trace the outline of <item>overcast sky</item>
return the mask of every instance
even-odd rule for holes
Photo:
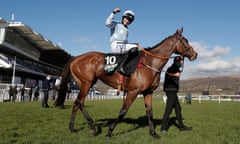
[[[197,1],[189,0],[175,0],[169,1],[155,0],[141,1],[137,0],[105,1],[98,1],[90,0],[86,1],[68,0],[40,0],[42,1],[26,0],[17,1],[9,0],[0,0],[1,5],[0,16],[9,22],[11,19],[11,15],[14,14],[14,20],[22,22],[54,43],[59,45],[64,49],[73,55],[78,55],[90,51],[95,51],[110,52],[109,39],[110,35],[110,31],[105,25],[105,20],[115,7],[121,8],[122,12],[116,16],[115,20],[121,20],[121,15],[123,11],[130,9],[136,13],[136,20],[129,27],[129,42],[138,42],[141,46],[146,47],[153,46],[175,32],[179,28],[184,27],[183,35],[188,39],[193,47],[199,54],[198,60],[191,62],[186,61],[184,69],[183,78],[187,78],[203,76],[205,77],[223,75],[235,75],[240,73],[240,58],[239,54],[240,38],[240,20],[239,16],[240,12],[240,2],[237,0],[225,0],[217,1],[201,0]],[[170,60],[165,69],[172,61]]]

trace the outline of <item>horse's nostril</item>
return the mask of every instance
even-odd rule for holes
[[[193,60],[197,59],[197,55],[199,54],[195,53],[194,54],[191,58],[191,60]]]

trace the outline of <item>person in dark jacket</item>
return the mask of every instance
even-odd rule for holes
[[[164,114],[162,120],[161,131],[163,132],[167,132],[169,125],[168,126],[169,118],[169,117],[173,109],[175,109],[176,117],[176,118],[178,121],[178,127],[180,131],[191,130],[192,130],[192,127],[189,127],[183,124],[182,118],[181,107],[179,102],[177,92],[178,94],[179,86],[179,79],[182,71],[183,65],[183,57],[181,56],[177,56],[176,58],[175,56],[173,63],[167,70],[165,75],[164,86],[164,90],[166,94],[167,98],[167,103]]]
[[[25,84],[23,84],[20,90],[21,90],[21,102],[24,102],[25,92]]]
[[[49,108],[48,101],[48,97],[49,93],[48,93],[50,89],[50,82],[51,76],[49,75],[48,74],[45,80],[44,78],[42,90],[44,95],[42,102],[42,108]]]
[[[29,94],[29,101],[33,100],[32,99],[33,87],[30,87]]]
[[[34,93],[34,97],[33,101],[38,101],[39,93],[39,87],[37,86],[35,86]]]
[[[11,85],[10,84],[9,95],[10,101],[13,103],[15,103],[16,98],[17,94],[17,85],[14,86],[14,87]]]

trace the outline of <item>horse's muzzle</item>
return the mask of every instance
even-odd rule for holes
[[[190,56],[189,60],[192,61],[196,59],[197,59],[197,57],[198,53],[193,53],[191,57]]]

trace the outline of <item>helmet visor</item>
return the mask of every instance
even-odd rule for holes
[[[127,14],[123,16],[124,18],[128,19],[130,23],[134,21],[134,16],[130,15],[131,14]]]

